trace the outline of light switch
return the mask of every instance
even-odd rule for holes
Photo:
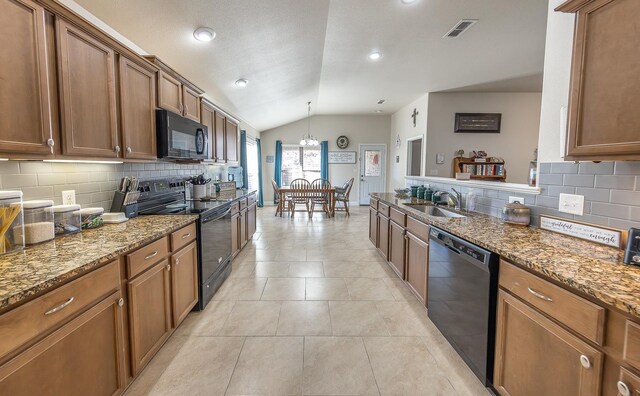
[[[559,197],[559,211],[562,212],[582,216],[584,211],[584,196],[580,195],[567,194],[561,193]]]

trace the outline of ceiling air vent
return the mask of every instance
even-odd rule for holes
[[[467,30],[474,24],[479,21],[476,19],[462,19],[451,29],[442,37],[445,38],[456,38],[463,34]]]

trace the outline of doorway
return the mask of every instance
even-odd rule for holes
[[[418,136],[407,140],[407,176],[421,176],[422,162],[422,156],[423,140],[422,136]]]
[[[382,144],[361,144],[359,147],[360,173],[359,194],[359,205],[370,205],[370,198],[369,194],[375,192],[384,192],[386,189],[386,145]]]

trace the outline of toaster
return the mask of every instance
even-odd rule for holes
[[[640,265],[640,228],[630,228],[628,236],[627,244],[624,259],[624,263],[634,265]]]

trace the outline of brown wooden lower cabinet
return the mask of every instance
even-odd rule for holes
[[[389,218],[378,213],[378,241],[377,248],[381,255],[386,259],[388,258],[389,242]]]
[[[121,304],[121,292],[114,293],[24,352],[0,367],[0,394],[16,396],[51,395],[84,396],[88,395],[107,396],[121,393],[126,385],[124,368],[123,343],[123,314]]]
[[[603,353],[594,348],[576,336],[562,328],[507,292],[500,290],[498,296],[494,385],[501,395],[506,396],[573,395],[587,396],[600,394]]]
[[[247,221],[248,213],[247,209],[245,209],[240,212],[239,223],[239,234],[240,248],[244,247],[248,241],[247,226]]]
[[[389,244],[388,261],[392,268],[401,279],[405,280],[405,265],[406,249],[405,228],[392,221],[391,220],[389,228]]]
[[[253,203],[255,204],[250,205],[247,212],[247,231],[248,237],[250,240],[255,233],[257,228],[257,204]]]
[[[370,208],[369,229],[369,238],[372,243],[377,247],[378,243],[378,227],[377,210],[373,208]]]
[[[173,327],[177,327],[186,317],[198,301],[197,242],[192,243],[173,255],[171,259],[171,292]]]
[[[618,382],[616,384],[616,389],[611,389],[603,390],[603,394],[613,394],[617,391],[620,396],[640,396],[640,376],[635,375],[625,368],[621,368]]]
[[[407,241],[406,248],[406,281],[410,288],[421,302],[426,305],[427,301],[428,267],[428,244],[410,232],[406,232]]]
[[[161,347],[171,332],[170,271],[170,263],[165,259],[132,280],[128,283],[130,341],[133,376],[137,375]]]
[[[232,215],[231,219],[232,233],[232,255],[235,257],[239,252],[241,248],[240,234],[240,213],[235,213],[237,214]]]

